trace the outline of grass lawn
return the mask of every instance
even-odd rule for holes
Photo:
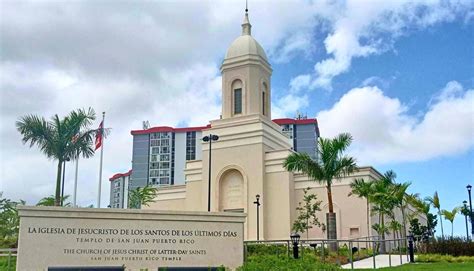
[[[16,270],[16,257],[12,257],[11,260],[10,265],[10,269],[8,269],[8,257],[0,257],[0,271],[12,271]]]
[[[438,263],[424,263],[406,264],[401,266],[388,268],[381,268],[376,270],[383,270],[404,271],[442,271],[446,270],[451,271],[474,271],[474,263],[448,263],[440,262]],[[362,271],[374,270],[375,269],[356,269]]]

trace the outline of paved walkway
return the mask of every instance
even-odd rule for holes
[[[375,258],[375,264],[376,268],[389,267],[390,265],[390,257],[391,259],[391,266],[398,266],[402,264],[408,263],[406,255],[402,255],[402,260],[400,263],[400,255],[391,255],[391,258],[388,254],[384,254],[382,255],[376,255]],[[373,261],[373,257],[369,257],[358,261],[355,261],[353,265],[354,269],[373,268],[374,264]],[[351,269],[351,263],[340,266],[344,269]]]

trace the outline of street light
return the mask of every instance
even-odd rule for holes
[[[256,196],[256,201],[255,201],[252,203],[256,204],[257,210],[257,242],[259,239],[259,206],[261,205],[259,201],[260,197],[260,196],[258,193]]]
[[[471,226],[471,233],[474,237],[474,220],[472,208],[471,192],[472,186],[470,184],[466,186],[466,187],[468,191],[469,199],[470,214]]]
[[[298,259],[299,257],[298,252],[298,248],[300,237],[301,236],[297,233],[293,233],[295,234],[290,235],[290,238],[292,242],[293,246],[293,255],[295,259]]]
[[[61,192],[61,196],[60,201],[62,207],[64,203],[64,186],[65,180],[66,166],[66,162],[70,161],[69,157],[68,159],[67,157],[64,162],[63,160],[63,170],[62,183]]]
[[[465,199],[463,202],[463,213],[465,217],[466,232],[467,240],[468,242],[469,240],[469,235],[468,226],[467,215],[470,214],[470,213],[467,207],[467,202]]]
[[[208,191],[208,212],[210,212],[211,206],[211,151],[212,141],[216,141],[220,138],[216,135],[209,134],[211,135],[207,136],[206,136],[201,139],[205,142],[209,142],[209,164]]]

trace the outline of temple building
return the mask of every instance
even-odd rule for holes
[[[308,188],[322,201],[319,220],[325,223],[328,210],[326,187],[310,179],[304,174],[288,172],[283,166],[284,161],[293,151],[304,151],[316,158],[316,144],[319,134],[316,119],[299,120],[295,119],[271,120],[271,103],[272,91],[271,84],[272,68],[263,48],[251,34],[252,27],[246,11],[242,27],[242,34],[232,42],[221,65],[222,81],[222,111],[220,119],[212,120],[208,126],[185,128],[157,127],[146,130],[131,131],[134,138],[133,165],[130,181],[130,186],[147,184],[158,185],[159,189],[154,203],[142,208],[160,210],[198,211],[207,212],[209,207],[211,212],[242,212],[247,214],[244,232],[245,240],[256,240],[258,227],[260,240],[288,239],[292,231],[292,225],[298,214],[296,208],[303,199],[303,189]],[[332,190],[334,209],[337,219],[337,235],[339,239],[363,237],[376,234],[373,230],[367,231],[378,220],[374,215],[367,226],[366,200],[348,195],[351,191],[349,184],[356,178],[363,178],[368,181],[382,178],[381,174],[372,167],[360,167],[358,171],[350,176],[334,181]],[[326,238],[326,233],[317,227],[309,230],[308,238]],[[160,147],[163,142],[167,143],[162,162],[161,157],[161,149],[155,150],[151,147]],[[257,207],[254,203],[258,194],[260,198],[259,217],[257,220]],[[176,159],[176,151],[187,158]],[[199,141],[204,136],[211,137],[210,141]],[[309,134],[299,137],[298,131],[304,131]],[[217,135],[216,140],[212,140],[212,135]],[[307,141],[297,141],[305,137]]]

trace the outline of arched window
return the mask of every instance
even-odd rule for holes
[[[263,83],[262,92],[262,114],[265,115],[266,115],[267,105],[266,107],[267,101],[267,87],[266,83]]]
[[[233,113],[234,115],[243,113],[242,112],[242,83],[240,80],[236,80],[232,83],[233,101]]]

